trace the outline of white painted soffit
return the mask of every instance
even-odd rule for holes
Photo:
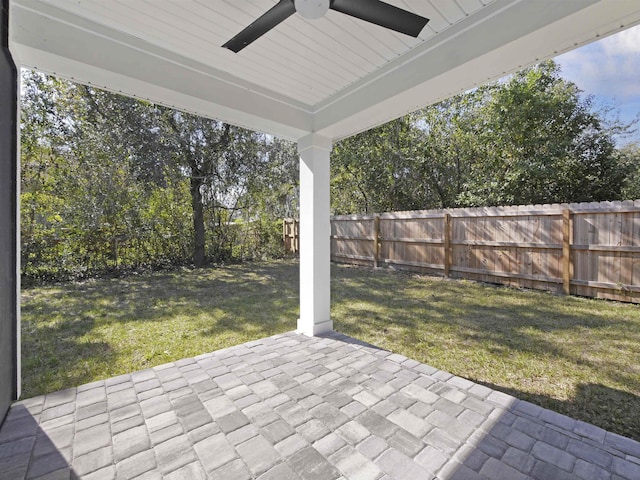
[[[86,83],[287,138],[297,139],[312,131],[334,140],[352,135],[452,95],[620,30],[640,23],[640,0],[507,0],[483,1],[484,6],[437,33],[431,32],[416,44],[407,44],[404,52],[361,78],[327,94],[315,103],[302,101],[301,96],[286,85],[276,89],[273,83],[238,76],[211,64],[136,36],[134,31],[124,32],[99,22],[100,18],[85,18],[41,0],[11,0],[11,48],[20,64]],[[421,4],[460,5],[460,0],[433,0],[422,2],[403,0],[418,9]],[[282,55],[289,55],[295,65],[298,53],[285,51]],[[208,8],[213,8],[226,2],[211,0]],[[118,4],[136,3],[144,0],[129,0]],[[102,0],[105,4],[116,5],[112,0]]]

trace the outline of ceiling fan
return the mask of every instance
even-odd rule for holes
[[[324,16],[329,9],[337,11],[354,17],[416,38],[429,20],[423,17],[379,0],[280,0],[277,4],[222,46],[237,53],[289,17],[297,12],[303,17],[309,19],[315,19]]]

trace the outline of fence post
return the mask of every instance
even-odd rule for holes
[[[287,239],[287,219],[283,219],[282,237],[285,253],[289,253],[289,251]]]
[[[450,270],[452,261],[451,238],[451,217],[449,213],[445,213],[444,216],[444,274],[447,279],[450,275]]]
[[[379,215],[375,215],[374,220],[374,230],[373,234],[374,248],[374,268],[378,268],[379,264],[380,246],[380,219]]]
[[[563,291],[565,295],[570,295],[571,273],[571,212],[569,209],[565,209],[562,214],[563,224],[563,236],[562,253],[563,275]]]

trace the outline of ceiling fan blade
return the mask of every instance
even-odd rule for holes
[[[363,20],[413,37],[417,37],[425,26],[429,19],[378,0],[333,0],[331,4],[330,8],[334,10]]]
[[[296,12],[295,6],[293,0],[280,0],[277,4],[222,46],[236,53],[237,53],[289,17]]]

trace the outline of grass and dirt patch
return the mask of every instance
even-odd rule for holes
[[[336,330],[540,405],[633,438],[640,438],[640,306],[497,287],[465,281],[449,280],[398,272],[332,265],[332,315]],[[188,269],[25,289],[22,293],[23,397],[27,397],[129,372],[295,329],[298,312],[298,264],[294,260],[195,270]]]

